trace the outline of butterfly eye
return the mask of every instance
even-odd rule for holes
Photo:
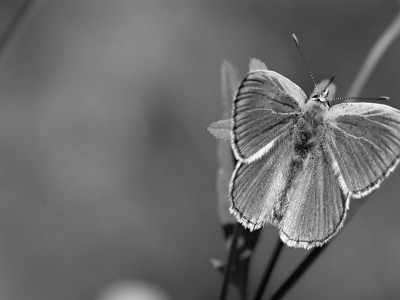
[[[318,101],[320,97],[318,94],[314,94],[316,95],[311,96],[310,100]]]

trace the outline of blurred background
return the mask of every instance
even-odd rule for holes
[[[227,258],[217,213],[215,178],[217,168],[216,141],[206,130],[207,125],[220,118],[220,65],[226,57],[244,74],[250,57],[258,57],[270,68],[289,78],[310,94],[313,84],[293,44],[291,33],[296,32],[317,81],[336,75],[337,97],[345,95],[370,48],[399,11],[399,2],[394,0],[321,1],[317,0],[282,1],[204,0],[116,0],[50,0],[43,1],[8,53],[0,68],[0,299],[15,300],[71,299],[118,300],[217,299],[223,278],[209,264],[210,257]],[[396,171],[369,200],[289,294],[286,299],[395,299],[400,297],[400,203],[398,197],[400,171]],[[362,93],[366,96],[390,95],[391,105],[400,108],[400,40],[396,40],[382,59]],[[261,237],[250,278],[250,292],[254,291],[277,237],[277,229],[268,227]],[[307,252],[303,250],[285,249],[272,280],[269,293],[275,290]],[[0,1],[0,29],[5,28],[24,1]],[[236,292],[232,288],[229,299],[236,299]]]

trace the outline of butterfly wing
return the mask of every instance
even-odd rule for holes
[[[231,203],[230,211],[242,225],[252,230],[260,228],[264,223],[273,222],[273,210],[277,202],[280,200],[282,192],[284,191],[289,173],[289,165],[293,156],[292,137],[292,131],[282,139],[271,149],[269,153],[258,160],[249,164],[242,162],[238,162],[230,183],[229,192]]]
[[[280,237],[288,246],[299,247],[309,249],[313,247],[323,245],[339,231],[343,225],[348,207],[350,196],[344,194],[328,160],[320,145],[311,152],[303,162],[300,171],[294,175],[287,193],[284,211],[283,218],[279,224],[280,230]]]
[[[288,79],[275,72],[267,70],[257,70],[248,73],[242,82],[234,99],[233,108],[232,148],[237,160],[248,163],[257,160],[270,150],[278,141],[284,137],[302,112],[302,108],[307,97],[299,87]]]
[[[338,176],[343,190],[351,192],[353,198],[358,198],[363,197],[378,187],[381,183],[398,164],[400,155],[400,111],[386,105],[369,103],[347,103],[333,106],[328,112],[325,119],[326,135],[326,143],[325,148],[333,167]]]

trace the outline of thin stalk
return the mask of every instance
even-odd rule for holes
[[[290,289],[300,278],[308,268],[322,252],[327,246],[329,244],[325,244],[323,247],[319,247],[314,249],[303,261],[297,268],[281,286],[270,299],[275,300],[279,299],[285,295]]]
[[[1,36],[0,37],[0,65],[2,64],[13,46],[22,32],[24,30],[31,19],[33,17],[44,0],[26,0],[20,7],[15,14]]]
[[[270,277],[279,258],[283,244],[279,237],[276,243],[276,244],[271,257],[268,263],[267,267],[260,283],[258,287],[255,295],[254,300],[259,300],[261,299],[268,284],[269,280]]]
[[[240,230],[239,231],[241,225],[238,223],[236,223],[232,235],[232,239],[229,252],[228,261],[225,269],[222,287],[221,289],[220,300],[225,300],[227,295],[228,287],[230,279],[232,267],[234,261],[236,256],[237,244],[239,234]]]
[[[278,290],[270,299],[275,300],[279,299],[287,293],[290,289],[300,278],[304,273],[312,264],[327,247],[328,247],[329,243],[323,245],[325,246],[315,248],[311,251],[297,268],[281,286]],[[349,211],[345,224],[347,224],[355,215],[362,205],[366,203],[367,199],[373,194],[361,199],[357,199],[357,202],[353,202]]]
[[[357,97],[360,93],[360,92],[364,87],[370,76],[372,72],[381,58],[388,48],[400,33],[400,10],[398,14],[395,18],[379,38],[371,49],[362,67],[356,77],[348,93],[348,97]]]

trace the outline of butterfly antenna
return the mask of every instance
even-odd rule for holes
[[[391,99],[389,97],[385,96],[382,96],[378,97],[341,97],[337,98],[329,99],[329,101],[338,100],[358,100],[375,101],[385,100],[384,101]]]
[[[308,71],[315,86],[315,87],[317,91],[317,86],[313,75],[309,66],[303,54],[299,45],[299,42],[295,34],[293,32],[292,37],[293,39],[297,49]]]

